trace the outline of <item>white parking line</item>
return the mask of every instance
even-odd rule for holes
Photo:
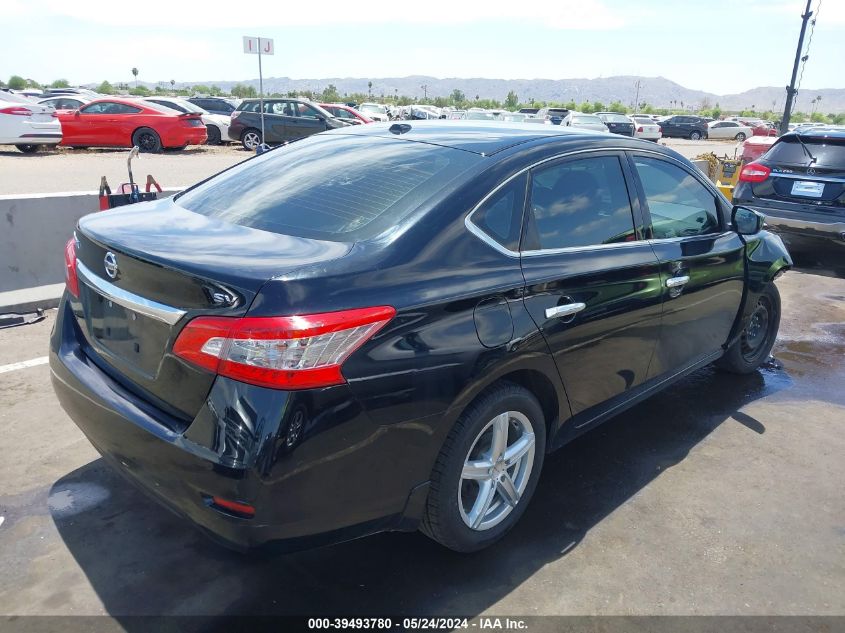
[[[36,366],[40,365],[47,364],[49,360],[47,356],[5,365],[0,365],[0,374]]]

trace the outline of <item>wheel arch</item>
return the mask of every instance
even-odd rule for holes
[[[460,394],[453,405],[446,434],[450,431],[455,422],[461,415],[490,389],[501,382],[511,382],[524,388],[537,398],[543,412],[547,435],[547,448],[552,444],[551,440],[563,421],[571,416],[569,403],[552,358],[546,355],[543,361],[523,364],[519,366],[509,366],[488,376],[482,381],[474,382]]]

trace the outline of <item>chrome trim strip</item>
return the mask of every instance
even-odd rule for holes
[[[99,293],[115,303],[135,312],[173,326],[185,315],[186,311],[153,301],[122,289],[107,281],[97,276],[85,265],[77,259],[77,273],[80,280]]]
[[[547,308],[545,311],[545,316],[547,319],[571,316],[585,309],[586,304],[582,302],[578,302]]]
[[[497,251],[511,258],[518,258],[522,256],[530,257],[597,250],[611,248],[618,248],[648,244],[650,240],[639,240],[628,242],[548,249],[530,250],[517,252],[509,249],[499,243],[471,221],[472,217],[488,199],[513,180],[528,171],[549,162],[576,155],[603,152],[615,152],[624,151],[651,154],[676,163],[684,169],[689,168],[686,164],[672,156],[647,148],[617,146],[574,150],[548,157],[521,169],[499,184],[467,213],[464,223],[466,228],[474,235]],[[701,236],[688,236],[680,239],[690,239]],[[707,181],[710,185],[709,189],[713,189],[712,183]],[[698,180],[703,183],[703,179]]]
[[[811,174],[792,174],[776,172],[772,171],[770,174],[771,177],[785,178],[794,180],[813,181],[833,182],[836,183],[845,184],[845,178],[836,177]]]

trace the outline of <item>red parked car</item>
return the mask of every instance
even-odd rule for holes
[[[137,145],[142,152],[157,152],[164,148],[183,148],[190,144],[202,145],[207,141],[207,131],[199,113],[181,113],[151,102],[116,98],[106,98],[93,101],[74,111],[57,111],[61,122],[63,138],[61,145],[79,147],[131,147]]]
[[[375,121],[353,108],[342,104],[319,104],[321,108],[326,110],[336,117],[346,122],[361,124],[373,123]]]

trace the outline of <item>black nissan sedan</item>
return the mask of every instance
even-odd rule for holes
[[[51,374],[60,403],[106,460],[142,489],[225,544],[242,549],[276,540],[289,549],[307,547],[389,530],[417,530],[456,551],[476,551],[500,539],[524,513],[541,473],[545,454],[696,369],[714,362],[730,372],[752,373],[767,357],[777,334],[781,307],[774,279],[792,263],[780,239],[762,229],[762,216],[746,208],[734,208],[688,160],[670,150],[636,139],[532,125],[430,121],[350,127],[316,135],[246,161],[171,198],[85,216],[66,248],[67,285],[51,341]]]

